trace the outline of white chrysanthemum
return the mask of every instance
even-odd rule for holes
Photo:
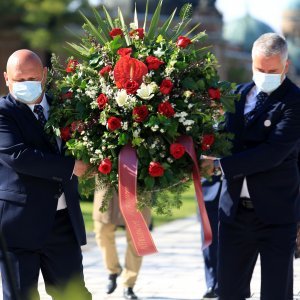
[[[133,22],[129,24],[130,29],[134,30],[138,28],[136,24],[136,23]]]
[[[142,83],[140,87],[137,91],[137,95],[141,98],[145,100],[149,100],[150,99],[154,96],[153,93],[153,87],[149,84],[150,85],[146,85],[145,83]]]
[[[190,98],[192,95],[194,93],[188,90],[186,90],[183,94],[186,98]]]
[[[183,123],[183,125],[188,126],[190,126],[194,124],[195,123],[194,120],[185,120]]]
[[[120,90],[119,92],[118,90],[116,97],[116,101],[118,105],[119,106],[121,107],[125,105],[128,99],[128,95],[126,91],[127,90]]]

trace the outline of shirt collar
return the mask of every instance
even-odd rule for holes
[[[42,106],[44,110],[44,113],[48,114],[49,109],[49,105],[46,98],[45,94],[44,94],[41,102],[39,103],[31,104],[27,104],[27,106],[31,109],[32,113],[34,110],[34,106],[38,104]]]

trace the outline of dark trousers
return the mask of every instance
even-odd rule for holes
[[[261,300],[290,300],[291,278],[291,268],[295,249],[296,231],[296,223],[286,224],[266,224],[259,220],[255,213],[255,210],[250,210],[239,206],[235,220],[233,223],[220,222],[219,231],[219,247],[218,284],[219,300],[242,300],[250,296],[245,293],[245,287],[249,284],[258,255],[260,255],[261,263]]]
[[[218,238],[218,200],[213,201],[205,202],[205,204],[212,231],[213,240],[210,246],[203,250],[203,254],[205,271],[205,276],[207,289],[211,288],[214,292],[217,288],[217,260]]]
[[[53,229],[45,245],[40,249],[33,250],[10,248],[8,250],[8,254],[12,268],[12,271],[21,300],[34,299],[40,299],[37,288],[39,274],[40,270],[43,276],[47,292],[54,299],[58,298],[57,292],[63,290],[71,280],[76,280],[76,289],[82,293],[81,299],[92,299],[91,295],[85,287],[83,275],[82,256],[81,249],[75,238],[68,214],[67,209],[57,211]],[[3,300],[13,300],[6,275],[4,266],[1,260],[1,268],[3,291]]]

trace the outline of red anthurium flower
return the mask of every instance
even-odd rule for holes
[[[160,177],[164,175],[164,169],[162,165],[158,162],[151,162],[149,165],[148,172],[150,176],[155,177]]]
[[[139,84],[139,83],[133,80],[127,80],[123,87],[126,89],[127,94],[136,94],[137,91],[140,85]]]
[[[177,40],[176,44],[178,47],[185,48],[190,44],[192,43],[190,39],[186,37],[182,36],[179,36]]]
[[[109,33],[109,35],[113,38],[117,36],[121,36],[121,37],[123,36],[123,32],[122,29],[118,28],[116,28],[112,29]]]
[[[138,122],[143,122],[147,117],[149,113],[148,109],[146,105],[142,105],[134,108],[132,113],[135,121]]]
[[[112,131],[119,129],[121,126],[121,119],[113,116],[108,119],[107,124],[109,130]]]
[[[129,33],[131,37],[135,35],[136,34],[138,35],[139,39],[143,39],[144,37],[144,29],[142,28],[138,28],[134,30]]]
[[[71,138],[71,131],[69,126],[65,126],[67,127],[60,128],[60,135],[62,140],[67,141]]]
[[[76,67],[79,63],[78,61],[74,59],[70,59],[68,62],[67,66],[65,70],[67,73],[71,73],[75,72],[76,68]]]
[[[165,102],[160,103],[158,107],[158,112],[163,115],[167,117],[168,118],[173,117],[175,113],[174,109],[169,101],[165,101]]]
[[[100,164],[98,168],[99,172],[101,172],[103,174],[108,174],[110,173],[112,168],[112,164],[109,158],[105,158]]]
[[[171,94],[170,93],[173,87],[173,85],[172,81],[168,79],[164,79],[161,84],[160,87],[160,92],[165,95]]]
[[[202,138],[202,142],[201,147],[203,151],[206,151],[210,149],[210,148],[213,144],[215,140],[215,138],[213,134],[204,134]]]
[[[119,54],[121,56],[131,55],[132,51],[132,48],[120,48],[119,50],[118,48],[117,54]]]
[[[174,143],[170,145],[170,152],[172,156],[176,159],[178,159],[182,157],[185,153],[185,148],[182,144],[178,143]]]
[[[111,71],[112,67],[111,65],[108,65],[104,67],[99,71],[99,73],[102,77],[103,76],[106,74],[107,74]]]
[[[163,63],[164,65],[164,62],[153,56],[149,56],[146,58],[146,62],[149,70],[157,70]]]
[[[73,92],[70,91],[66,92],[67,93],[61,95],[61,98],[62,100],[71,99],[73,98]]]
[[[106,95],[104,94],[100,94],[97,99],[97,101],[96,99],[99,109],[103,109],[106,105],[108,101],[108,99]]]
[[[220,90],[217,88],[212,88],[212,87],[208,89],[208,93],[210,98],[214,100],[219,100],[221,96]]]
[[[142,62],[134,58],[132,58],[127,55],[120,58],[117,62],[114,69],[114,77],[116,85],[119,88],[125,88],[125,84],[126,84],[128,80],[137,82],[140,86],[143,80],[143,76],[144,76],[148,73],[148,69],[146,65]]]

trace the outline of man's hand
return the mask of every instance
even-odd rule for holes
[[[215,157],[202,155],[201,158],[201,169],[204,175],[210,176],[214,175],[214,160],[218,158]]]
[[[75,175],[78,177],[80,177],[84,175],[89,167],[89,165],[80,160],[76,160],[75,163],[73,173]]]

